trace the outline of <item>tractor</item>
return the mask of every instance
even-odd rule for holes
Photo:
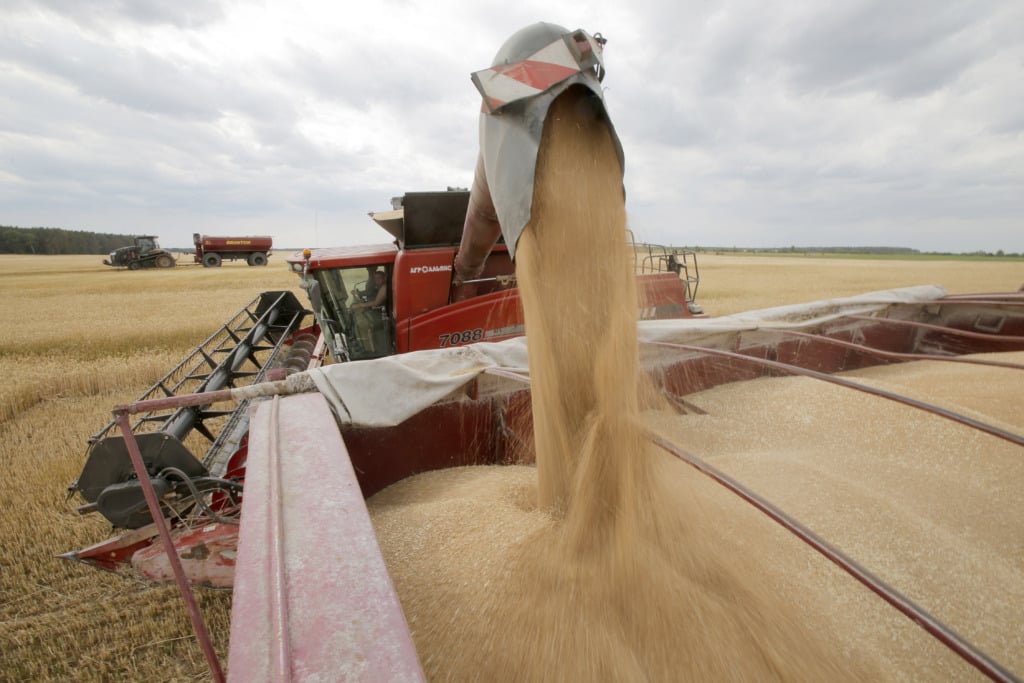
[[[155,235],[135,236],[133,245],[122,247],[110,252],[109,257],[102,262],[106,265],[131,270],[137,270],[141,268],[168,268],[176,266],[176,259],[170,252],[160,247]]]

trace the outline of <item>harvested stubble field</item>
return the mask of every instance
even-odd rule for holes
[[[195,267],[133,272],[115,271],[102,266],[97,256],[52,257],[0,255],[0,299],[7,324],[0,333],[0,467],[0,497],[7,505],[0,532],[0,681],[206,680],[208,671],[175,588],[155,587],[60,561],[54,555],[97,542],[110,532],[104,521],[75,514],[76,501],[66,502],[65,487],[77,476],[84,458],[86,439],[109,419],[111,406],[134,398],[255,295],[267,289],[297,289],[297,279],[285,269],[281,254],[265,269],[230,263],[214,271]],[[755,257],[702,255],[699,301],[713,315],[907,285],[939,283],[952,292],[1015,290],[1024,280],[1024,262],[825,259],[808,257]],[[226,658],[230,602],[228,593],[197,592],[221,659]]]

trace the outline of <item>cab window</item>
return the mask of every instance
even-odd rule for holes
[[[314,304],[321,309],[317,312],[333,355],[337,360],[361,360],[394,354],[394,326],[391,314],[392,298],[390,290],[390,264],[317,270],[313,273],[320,290],[319,302]]]

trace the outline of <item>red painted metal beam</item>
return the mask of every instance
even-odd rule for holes
[[[425,680],[401,606],[388,575],[352,464],[330,408],[320,394],[304,394],[262,402],[251,420],[246,480],[233,599],[228,680],[237,682],[339,680],[390,681],[420,681]]]
[[[889,351],[864,344],[850,342],[820,334],[810,333],[793,330],[779,329],[773,331],[785,336],[803,339],[816,343],[831,345],[882,358],[905,362],[926,360],[930,361],[949,362],[983,366],[998,367],[1014,370],[1024,370],[1024,364],[1003,361],[956,356],[944,356],[936,354],[897,352]]]
[[[967,339],[976,340],[995,345],[1006,344],[1020,345],[1024,343],[1024,336],[1019,336],[1007,334],[996,334],[981,332],[911,320],[893,318],[857,315],[844,316],[844,320],[855,320],[888,325],[909,327],[939,333],[953,335]]]

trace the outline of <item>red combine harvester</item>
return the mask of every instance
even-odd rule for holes
[[[132,426],[159,495],[175,522],[179,552],[202,545],[204,558],[189,578],[205,586],[226,587],[233,583],[233,556],[237,529],[229,525],[194,533],[189,516],[228,518],[238,515],[247,454],[248,399],[231,410],[216,410],[207,405],[179,406],[176,396],[206,396],[225,391],[257,391],[268,378],[320,366],[328,355],[337,363],[510,339],[523,335],[523,319],[512,262],[504,245],[495,246],[478,277],[454,286],[453,264],[459,245],[470,192],[453,191],[409,193],[392,202],[400,208],[372,215],[395,239],[393,244],[308,250],[287,258],[309,296],[313,315],[289,292],[263,292],[137,399],[154,406]],[[132,471],[124,438],[115,433],[113,420],[91,438],[84,469],[71,489],[84,497],[83,513],[99,512],[116,527],[134,531],[67,557],[115,571],[132,568],[153,579],[169,579],[167,559],[158,544],[140,481]],[[629,245],[637,259],[641,315],[656,319],[693,317],[701,311],[693,299],[699,280],[694,252],[660,247]]]
[[[506,246],[500,243],[490,250],[473,278],[456,284],[453,265],[460,246],[470,198],[468,190],[408,193],[392,200],[394,210],[370,214],[394,239],[394,243],[375,246],[321,249],[288,257],[291,269],[301,276],[332,356],[340,362],[514,338],[524,333],[514,267]],[[685,318],[703,314],[694,300],[700,280],[694,252],[646,245],[639,248],[629,244],[635,256],[640,290],[639,315],[645,319]]]
[[[289,292],[263,292],[135,402],[114,408],[115,419],[92,438],[82,475],[72,487],[85,499],[81,512],[99,512],[125,533],[64,556],[96,567],[178,582],[215,679],[224,679],[189,586],[234,587],[228,673],[232,680],[423,680],[419,660],[363,499],[412,474],[454,466],[516,464],[533,462],[531,403],[522,317],[512,266],[516,240],[528,214],[535,148],[521,116],[507,115],[516,97],[543,108],[568,87],[584,85],[600,98],[602,37],[540,23],[512,36],[491,68],[473,74],[484,100],[481,155],[472,192],[407,193],[390,211],[372,215],[396,240],[390,245],[308,251],[288,259],[312,302],[310,312]],[[638,257],[641,361],[654,386],[681,412],[692,411],[689,395],[726,384],[795,373],[920,410],[1022,447],[1024,436],[953,410],[836,376],[844,371],[909,360],[992,365],[1019,373],[1020,363],[963,357],[970,354],[1024,350],[1024,293],[949,296],[939,287],[923,286],[710,319],[701,317],[693,300],[698,281],[693,254],[668,250],[633,250]],[[730,489],[785,527],[994,680],[1015,680],[1013,673],[789,515],[679,445],[655,439],[655,443]],[[542,59],[573,64],[568,77],[524,90],[504,87],[506,68]]]

